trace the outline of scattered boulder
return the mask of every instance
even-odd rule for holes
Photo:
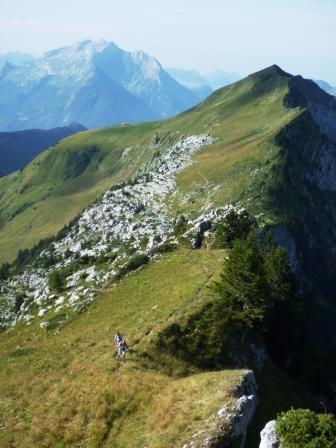
[[[261,440],[261,444],[260,442],[259,448],[281,448],[281,446],[278,437],[276,433],[276,422],[277,421],[273,420],[269,422],[268,422],[260,434]]]

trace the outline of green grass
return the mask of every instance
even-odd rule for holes
[[[148,131],[149,125],[138,125],[136,136],[136,144],[132,143],[132,126],[125,128],[116,127],[97,131],[89,131],[64,140],[54,147],[39,156],[21,172],[14,173],[0,180],[0,262],[13,259],[17,253],[19,248],[28,248],[41,239],[53,235],[85,208],[90,203],[114,184],[120,183],[134,176],[139,166],[151,156],[153,152],[143,153],[143,144],[148,145],[153,134]],[[92,147],[96,148],[92,158],[81,162],[80,154],[89,151]],[[123,151],[134,144],[125,156]],[[81,170],[76,170],[82,162]]]
[[[69,312],[66,321],[64,313],[50,313],[28,326],[22,323],[0,335],[0,424],[2,425],[0,447],[18,446],[33,447],[94,447],[113,446],[118,448],[131,447],[169,448],[173,446],[182,446],[215,415],[219,408],[234,401],[234,391],[247,370],[223,370],[206,372],[185,361],[155,352],[156,337],[170,324],[200,311],[205,303],[213,299],[209,284],[218,278],[226,251],[201,249],[196,252],[182,247],[162,256],[159,261],[150,263],[103,291],[86,311],[79,314]],[[302,393],[297,385],[268,364],[257,376],[260,402],[249,436],[255,445],[261,426],[279,410],[289,409],[291,405],[303,405]],[[118,330],[124,334],[130,348],[125,365],[116,361],[113,335]],[[48,332],[39,328],[39,323],[48,320],[54,324]]]
[[[0,335],[0,416],[2,424],[0,446],[51,447],[91,447],[116,446],[164,448],[184,444],[225,403],[232,403],[234,390],[241,380],[244,370],[210,372],[190,371],[186,377],[177,362],[173,375],[168,375],[162,366],[153,364],[149,369],[144,367],[143,348],[149,346],[151,338],[174,317],[190,313],[209,298],[208,283],[219,274],[224,253],[219,250],[190,251],[182,248],[165,255],[159,262],[151,263],[120,281],[117,285],[103,291],[85,313],[69,316],[66,322],[50,331],[39,329],[40,319],[29,326],[22,324]],[[127,339],[130,348],[127,363],[116,362],[113,334],[119,329]],[[42,320],[57,320],[57,315],[45,315]]]

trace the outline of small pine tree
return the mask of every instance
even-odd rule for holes
[[[234,210],[231,210],[225,217],[222,222],[217,224],[215,230],[215,234],[213,246],[219,248],[232,248],[233,242],[237,239],[245,239],[250,232],[255,228],[255,221],[249,213],[245,211],[238,213]]]
[[[267,331],[267,324],[271,319],[272,311],[277,303],[283,303],[287,305],[293,302],[296,292],[295,278],[291,270],[284,250],[275,246],[271,236],[267,236],[264,242],[259,242],[256,233],[252,230],[245,239],[236,239],[224,265],[224,269],[220,277],[220,281],[214,284],[215,290],[234,319],[244,321],[251,329],[260,321],[263,325],[259,328]]]
[[[0,271],[0,280],[6,280],[8,278],[9,274],[9,264],[7,263],[5,263],[1,266]]]
[[[60,270],[55,270],[50,274],[49,279],[49,285],[50,289],[56,292],[61,292],[65,287],[66,283],[66,279],[64,273]]]
[[[264,261],[264,268],[267,282],[269,286],[270,293],[273,301],[285,301],[289,298],[295,296],[296,286],[295,278],[289,264],[287,256],[284,248],[275,246],[273,239],[269,232],[266,236],[261,248]]]
[[[264,320],[266,311],[271,305],[268,299],[270,297],[269,290],[264,269],[264,262],[258,241],[254,232],[251,232],[246,239],[238,239],[233,243],[233,247],[226,260],[224,269],[220,277],[220,281],[214,283],[214,288],[218,295],[221,299],[225,308],[229,311],[233,319],[244,321],[250,328],[254,327],[256,323]]]

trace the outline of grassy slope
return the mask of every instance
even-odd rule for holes
[[[19,248],[30,247],[42,238],[52,235],[110,186],[133,177],[140,166],[153,155],[153,149],[148,148],[157,133],[161,136],[170,135],[173,140],[183,134],[211,133],[217,138],[217,142],[197,156],[197,163],[180,175],[179,182],[182,194],[190,191],[192,198],[187,207],[183,204],[182,211],[196,212],[204,201],[204,191],[211,190],[210,199],[216,206],[254,196],[253,212],[268,211],[262,194],[265,181],[265,172],[260,168],[277,162],[278,149],[274,144],[273,137],[281,128],[298,114],[298,110],[290,112],[283,105],[283,99],[287,92],[287,78],[279,75],[275,67],[265,71],[216,92],[202,104],[174,118],[161,122],[128,126],[118,126],[95,131],[85,132],[64,140],[37,158],[22,171],[0,179],[0,262],[13,259]],[[82,173],[74,173],[80,155],[95,148],[95,152]],[[176,199],[172,205],[172,214],[182,209]],[[127,156],[122,157],[125,148],[133,147]],[[251,177],[252,170],[259,170],[255,175]],[[219,187],[213,194],[213,186]]]
[[[169,447],[188,439],[205,419],[215,411],[230,390],[230,384],[237,383],[242,372],[199,373],[173,359],[167,372],[167,363],[155,367],[140,356],[152,332],[159,330],[169,318],[194,309],[208,297],[205,286],[212,272],[218,272],[221,253],[214,251],[186,252],[183,248],[122,281],[119,286],[105,291],[87,313],[75,317],[59,332],[43,332],[34,324],[30,327],[21,326],[0,337],[1,370],[0,393],[2,400],[0,410],[6,423],[3,446],[17,445],[30,446],[79,446],[79,440],[85,440],[81,446],[104,446],[114,440],[116,446]],[[13,257],[18,248],[31,245],[44,236],[51,235],[112,184],[134,176],[138,167],[152,156],[148,147],[157,133],[162,136],[211,132],[217,139],[216,143],[196,156],[196,163],[179,175],[178,184],[182,194],[190,194],[191,200],[183,204],[180,197],[170,199],[171,214],[188,211],[196,214],[205,204],[222,205],[228,202],[243,201],[255,213],[263,211],[266,220],[276,219],[264,193],[266,185],[278,180],[269,175],[271,167],[281,163],[274,137],[281,128],[300,114],[301,110],[289,111],[283,107],[283,99],[287,92],[287,81],[274,68],[216,92],[201,105],[175,118],[163,122],[125,127],[117,127],[85,133],[66,140],[37,159],[22,172],[3,179],[0,183],[0,260]],[[296,403],[297,390],[283,381],[283,394],[262,408],[253,429],[257,431],[273,411]],[[85,151],[94,145],[98,150],[82,174],[64,181],[68,153]],[[125,333],[132,346],[129,363],[119,367],[112,356],[112,333],[118,328]],[[261,380],[261,394],[268,396],[270,385],[278,381],[279,376],[272,368]],[[33,204],[9,220],[11,214],[27,203]],[[171,371],[183,377],[186,373],[194,375],[180,379],[170,376]],[[194,406],[195,390],[203,406]],[[134,147],[126,157],[122,158],[124,148]],[[293,393],[293,399],[282,400],[283,396]],[[214,385],[223,383],[223,390]],[[260,76],[266,78],[260,83]]]
[[[271,214],[264,192],[266,183],[272,180],[266,178],[272,166],[279,163],[279,149],[274,141],[274,137],[280,129],[300,114],[300,110],[286,110],[283,104],[283,100],[288,91],[286,78],[282,78],[274,71],[265,71],[265,77],[262,86],[259,81],[262,77],[254,75],[244,80],[217,92],[199,108],[197,121],[203,122],[207,119],[212,125],[211,133],[218,138],[217,143],[196,156],[196,163],[179,175],[178,184],[182,196],[188,193],[192,199],[188,205],[189,211],[196,214],[205,201],[205,197],[210,191],[211,206],[220,206],[229,202],[237,202],[241,201],[250,208],[253,213],[263,213],[270,219],[274,218]],[[172,203],[172,212],[181,209],[180,203]],[[206,110],[206,118],[202,116]]]
[[[31,326],[20,325],[0,336],[0,417],[2,425],[0,447],[18,446],[33,447],[47,446],[58,447],[72,446],[91,447],[110,446],[113,439],[113,447],[151,447],[161,448],[181,445],[204,424],[205,420],[216,412],[224,403],[232,401],[232,392],[240,380],[243,371],[228,371],[201,373],[186,376],[182,375],[184,367],[176,365],[174,370],[180,376],[168,375],[159,365],[145,368],[141,355],[143,347],[152,333],[162,327],[170,316],[191,311],[198,304],[207,300],[208,292],[206,284],[218,273],[223,255],[222,251],[204,251],[192,252],[186,249],[180,249],[121,281],[118,286],[105,290],[87,312],[74,317],[59,331],[42,332],[37,321]],[[113,333],[118,329],[124,333],[131,349],[128,360],[124,366],[114,359]]]
[[[154,134],[148,130],[155,128],[155,124],[146,124],[135,127],[117,127],[94,131],[90,131],[65,139],[57,145],[39,156],[22,171],[0,179],[0,262],[14,258],[19,248],[30,247],[41,239],[54,234],[72,219],[97,197],[111,186],[134,176],[138,168],[146,159],[147,155],[143,153],[142,145],[148,145]],[[80,159],[81,154],[92,152],[92,156],[86,159]],[[76,172],[81,163],[85,170],[80,173]],[[124,150],[132,146],[127,155],[123,156]],[[148,157],[152,152],[148,151]]]

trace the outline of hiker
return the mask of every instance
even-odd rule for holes
[[[118,330],[114,336],[115,344],[118,349],[118,347],[123,338],[122,337],[122,336]]]
[[[126,341],[122,339],[119,343],[118,348],[118,353],[117,357],[118,361],[122,358],[125,363],[126,359],[127,345]]]

